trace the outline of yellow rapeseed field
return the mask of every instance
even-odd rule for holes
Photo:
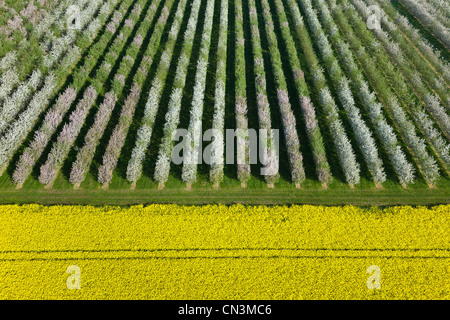
[[[308,206],[228,206],[218,205],[196,206],[159,205],[121,207],[6,205],[0,207],[0,299],[450,299],[450,206],[373,208]],[[380,277],[366,271],[372,264],[380,269]],[[79,272],[67,273],[68,266],[75,266]],[[377,283],[381,284],[381,289],[371,286]]]

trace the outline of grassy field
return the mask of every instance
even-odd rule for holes
[[[13,205],[0,207],[0,298],[42,299],[449,299],[450,290],[448,278],[450,259],[448,242],[449,206],[423,207],[359,208],[350,206],[338,207],[303,206],[257,207],[212,205],[196,207],[169,205],[135,206],[128,208],[113,207]],[[81,271],[81,290],[68,290],[66,283],[69,276],[66,271],[70,265],[77,265]],[[367,267],[377,265],[381,272],[381,289],[367,289]]]
[[[255,178],[250,180],[247,189],[242,189],[238,180],[226,179],[220,190],[215,190],[207,182],[195,184],[193,190],[186,191],[184,183],[172,177],[164,190],[158,190],[157,185],[154,181],[142,179],[136,190],[130,190],[130,184],[124,180],[116,179],[108,190],[102,190],[101,185],[92,180],[92,185],[76,190],[64,179],[59,179],[57,188],[46,189],[36,181],[19,190],[15,189],[12,183],[5,182],[0,187],[0,204],[30,204],[34,203],[46,205],[64,204],[95,205],[118,205],[125,206],[137,204],[169,203],[185,205],[224,204],[240,203],[250,205],[302,204],[321,205],[343,205],[348,204],[360,206],[424,205],[450,204],[449,189],[450,183],[446,181],[436,189],[429,189],[426,185],[417,183],[406,190],[397,184],[388,185],[383,189],[377,189],[372,183],[353,189],[344,183],[336,182],[330,185],[328,189],[322,189],[318,182],[310,181],[301,189],[297,189],[291,183],[281,181],[274,189],[269,189],[264,182]]]

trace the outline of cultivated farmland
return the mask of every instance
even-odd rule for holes
[[[7,299],[276,299],[432,299],[447,300],[449,296],[448,272],[450,253],[448,249],[449,206],[421,207],[398,206],[383,209],[375,208],[308,206],[225,206],[221,205],[187,206],[153,204],[148,206],[114,207],[73,206],[7,205],[0,206],[0,247],[0,299]],[[372,264],[380,266],[382,273],[382,290],[369,290],[366,285],[368,275],[365,270]],[[65,271],[70,264],[81,267],[81,290],[68,290],[66,283],[68,275]],[[24,216],[32,216],[28,223]]]
[[[450,5],[441,0],[0,0],[0,299],[449,299],[450,207]]]
[[[450,124],[449,7],[444,1],[326,0],[42,0],[14,1],[0,0],[0,203],[131,204],[153,202],[201,203],[232,202],[275,204],[287,203],[354,204],[429,204],[448,203],[450,187]],[[266,163],[251,161],[256,155],[247,129],[265,129],[269,133],[257,139],[266,143],[260,150],[278,170],[263,174]],[[232,154],[237,161],[228,162],[226,131],[231,129],[237,131]],[[180,150],[175,135],[184,128],[183,163],[172,160]],[[210,162],[196,160],[210,158]]]

